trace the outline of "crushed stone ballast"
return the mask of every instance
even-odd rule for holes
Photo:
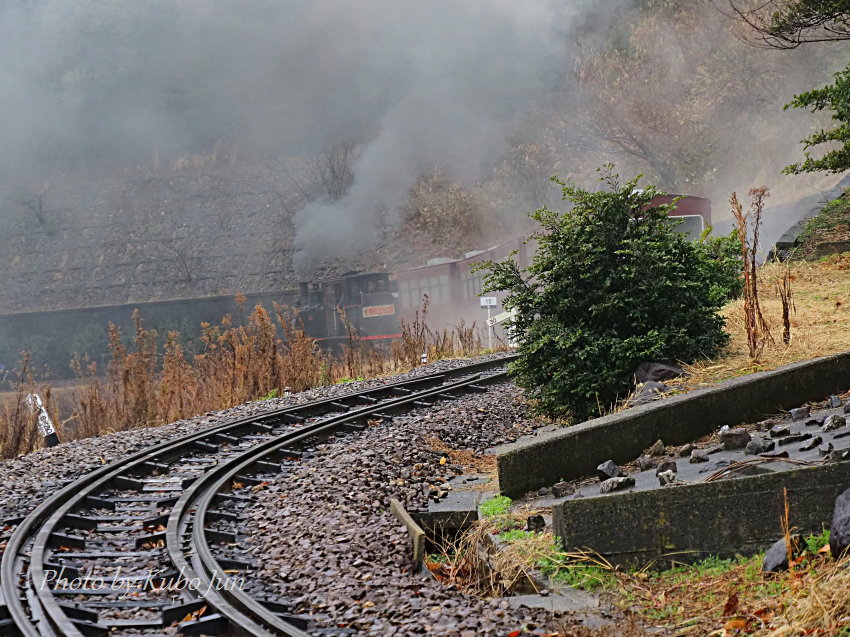
[[[265,483],[305,449],[340,432],[362,430],[374,419],[391,419],[393,414],[451,399],[464,392],[485,390],[482,385],[504,378],[505,356],[407,380],[300,404],[222,424],[153,446],[86,474],[48,498],[16,526],[8,539],[0,570],[0,577],[7,614],[6,627],[26,636],[49,634],[89,636],[175,632],[187,634],[228,634],[236,626],[242,633],[303,635],[303,621],[289,614],[285,604],[269,600],[262,604],[238,587],[226,585],[247,566],[236,558],[214,553],[213,547],[232,543],[233,533],[219,527],[239,517],[227,506],[240,504],[233,490]]]

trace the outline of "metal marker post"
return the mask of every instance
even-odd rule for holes
[[[488,349],[492,350],[493,325],[491,323],[491,308],[498,306],[498,297],[480,297],[481,308],[487,308],[488,342]]]
[[[45,446],[50,447],[59,445],[59,439],[52,422],[43,404],[41,397],[37,394],[29,394],[25,399],[31,410],[38,413],[37,425],[39,430],[45,441]]]

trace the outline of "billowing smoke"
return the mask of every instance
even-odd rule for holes
[[[729,189],[753,186],[749,178],[768,165],[773,176],[806,131],[809,120],[797,117],[798,128],[776,125],[783,100],[825,74],[808,73],[807,64],[765,64],[765,74],[741,75],[736,64],[770,54],[754,50],[730,56],[721,75],[704,61],[723,58],[727,44],[717,45],[721,15],[706,1],[699,17],[706,25],[679,25],[680,39],[665,36],[664,16],[640,46],[657,47],[669,65],[644,78],[638,73],[593,99],[583,97],[598,70],[576,69],[576,54],[587,58],[595,47],[630,51],[630,29],[654,3],[631,0],[430,0],[422,3],[391,0],[3,0],[0,13],[0,185],[28,182],[30,204],[53,174],[87,172],[100,178],[122,166],[167,166],[181,156],[223,146],[245,159],[274,167],[287,158],[316,156],[341,139],[359,144],[350,185],[341,198],[314,198],[296,214],[295,262],[303,270],[316,261],[367,246],[384,228],[398,225],[398,209],[418,178],[437,169],[468,185],[488,175],[501,154],[519,142],[553,150],[539,155],[537,182],[554,172],[568,177],[610,159],[621,164],[624,175],[658,165],[674,176],[661,186],[726,198]],[[714,181],[714,191],[685,171],[670,171],[668,166],[692,160],[664,154],[680,146],[710,157],[711,166],[699,168]],[[736,102],[738,95],[756,95],[756,85],[780,98]],[[616,146],[626,135],[637,138],[638,148],[624,152]],[[669,23],[679,19],[675,3],[669,3]],[[738,140],[755,139],[751,147],[733,147]],[[665,105],[680,103],[695,106],[675,111]],[[726,108],[706,115],[721,98]],[[706,80],[681,88],[694,77]],[[606,121],[599,105],[608,105]],[[694,39],[699,47],[681,46]]]
[[[417,178],[438,166],[460,181],[471,182],[480,179],[522,124],[531,107],[551,92],[564,64],[564,41],[556,36],[565,12],[555,11],[543,0],[525,2],[478,0],[459,2],[450,1],[402,4],[387,1],[379,14],[398,16],[392,24],[383,24],[378,31],[391,30],[402,46],[395,50],[376,40],[365,44],[377,53],[396,57],[403,79],[392,101],[384,106],[374,138],[367,143],[356,166],[353,185],[345,196],[337,202],[317,201],[301,210],[297,217],[298,237],[296,267],[310,266],[310,261],[374,241],[382,218],[392,223],[393,214]]]

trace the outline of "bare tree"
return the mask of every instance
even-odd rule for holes
[[[751,43],[768,48],[793,49],[807,43],[850,40],[850,1],[844,0],[729,0],[731,15],[750,28],[742,38]]]
[[[359,153],[359,143],[350,139],[343,139],[327,147],[319,155],[290,168],[286,177],[289,187],[300,195],[305,202],[323,197],[333,202],[340,200],[354,181],[354,165]]]

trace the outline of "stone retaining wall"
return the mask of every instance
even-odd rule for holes
[[[764,475],[567,501],[553,506],[553,529],[568,549],[587,548],[603,555],[612,563],[640,567],[656,559],[692,562],[709,556],[732,557],[738,554],[750,555],[763,550],[782,536],[781,520],[784,514],[786,489],[790,526],[803,533],[817,533],[830,523],[836,497],[850,486],[850,461]]]

